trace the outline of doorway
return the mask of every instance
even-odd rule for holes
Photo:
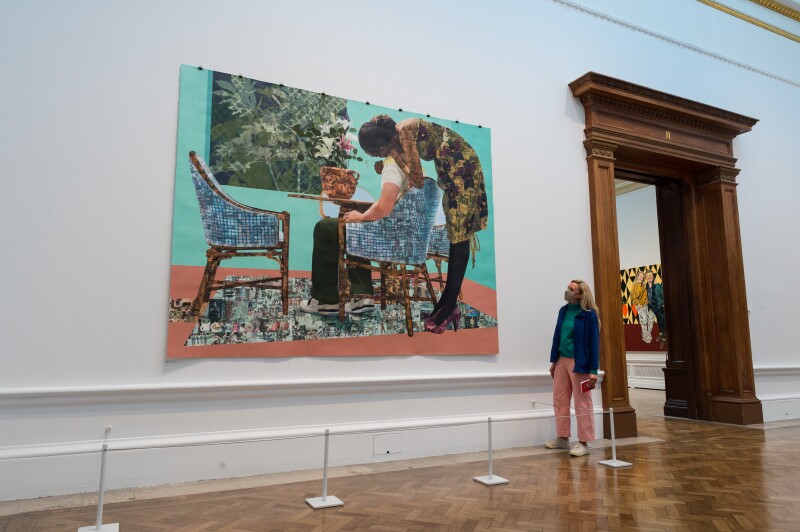
[[[631,407],[636,410],[638,418],[664,415],[665,393],[665,372],[669,339],[666,328],[666,304],[663,287],[668,283],[663,274],[657,207],[656,186],[649,183],[626,179],[617,172],[615,176],[616,207],[619,244],[621,311],[618,317],[623,323],[627,375]]]
[[[665,415],[739,424],[761,423],[761,403],[755,395],[736,192],[736,169],[731,140],[755,126],[755,119],[603,75],[590,72],[568,85],[583,105],[586,123],[584,144],[587,154],[595,289],[604,327],[600,337],[601,366],[606,375],[601,386],[604,412],[613,407],[616,435],[636,436],[636,412],[629,402],[623,326],[617,315],[620,300],[619,245],[616,210],[615,179],[621,178],[655,185],[662,266],[665,278],[680,280],[664,284],[667,334],[670,344],[665,369]],[[610,435],[610,417],[604,414],[604,435]]]
[[[638,214],[647,228],[646,238],[654,240],[641,257],[652,257],[649,261],[642,258],[638,260],[648,264],[625,265],[620,269],[621,277],[632,290],[639,289],[639,301],[635,301],[632,292],[628,294],[629,309],[637,317],[626,321],[638,323],[642,341],[632,335],[638,327],[623,323],[625,335],[626,369],[635,369],[627,353],[638,348],[662,354],[663,358],[660,379],[664,392],[663,415],[692,419],[712,419],[698,399],[702,393],[697,380],[698,357],[696,332],[698,328],[694,298],[698,291],[690,266],[692,252],[689,239],[688,214],[685,209],[685,195],[691,193],[691,187],[683,187],[681,179],[651,174],[618,166],[615,170],[615,183],[625,184],[641,197],[633,200],[650,203],[645,207],[652,212]],[[620,256],[631,257],[630,250],[626,250],[625,231],[618,223],[620,235]],[[641,369],[643,373],[649,372],[656,382],[653,363]],[[619,211],[619,215],[624,221],[625,213]],[[645,323],[649,323],[650,331],[646,330]]]

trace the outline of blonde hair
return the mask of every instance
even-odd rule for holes
[[[583,310],[594,310],[597,317],[598,325],[598,329],[600,326],[599,309],[596,303],[591,289],[587,282],[578,279],[574,279],[570,282],[578,284],[582,296],[580,300],[580,305]]]

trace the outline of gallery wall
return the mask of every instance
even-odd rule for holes
[[[620,261],[620,268],[624,269],[661,263],[659,242],[658,223],[655,187],[650,186],[617,196],[616,203]]]
[[[800,110],[797,44],[690,0],[666,3],[625,0],[605,3],[600,14],[595,2],[540,0],[528,2],[372,2],[148,1],[125,4],[88,0],[53,2],[5,2],[0,5],[0,159],[5,163],[6,187],[0,198],[5,305],[1,305],[0,458],[91,449],[111,424],[111,437],[142,443],[149,450],[117,454],[110,487],[123,487],[319,466],[319,439],[260,447],[220,446],[181,452],[159,448],[188,434],[236,435],[241,430],[279,429],[281,434],[368,422],[388,430],[399,420],[458,420],[461,416],[506,415],[509,421],[499,433],[500,446],[538,444],[550,436],[548,354],[556,312],[569,278],[593,278],[582,108],[566,85],[591,70],[760,119],[754,129],[733,142],[740,170],[738,193],[757,391],[795,417],[798,396],[787,384],[799,372],[794,343],[774,330],[791,330],[788,314],[778,308],[787,288],[775,279],[791,279],[800,251],[784,243],[796,241],[795,226],[787,220],[800,193],[800,182],[791,147]],[[180,64],[195,65],[394,108],[403,108],[491,128],[500,352],[499,356],[327,358],[164,362]],[[0,460],[0,477],[13,474],[25,481],[0,488],[0,500],[91,490],[96,473],[96,456],[77,454],[68,458]],[[470,429],[408,431],[400,458],[481,449],[486,434]],[[371,436],[350,436],[334,463],[375,461]]]

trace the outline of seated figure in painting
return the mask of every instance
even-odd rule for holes
[[[645,274],[642,270],[638,270],[633,284],[631,290],[631,302],[636,311],[641,329],[642,339],[645,343],[651,343],[652,339],[652,329],[655,316],[648,304],[648,294],[645,288],[644,283]]]
[[[300,309],[305,312],[334,315],[338,313],[338,250],[339,242],[337,218],[324,218],[315,225],[313,237],[311,297],[300,303]],[[396,160],[387,152],[384,159],[375,164],[376,171],[381,175],[381,194],[377,201],[364,213],[350,212],[344,219],[349,222],[378,220],[388,215],[393,209],[396,202],[409,187],[409,182]],[[366,294],[373,293],[371,275],[368,270],[360,268],[351,268],[348,273],[353,293]],[[347,313],[362,313],[374,310],[374,301],[368,297],[346,302]],[[393,152],[400,153],[399,148],[395,147]],[[354,219],[353,214],[359,214],[358,220]]]

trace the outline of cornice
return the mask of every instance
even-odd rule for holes
[[[720,166],[715,168],[711,171],[697,177],[697,185],[702,186],[717,183],[721,183],[736,184],[736,176],[740,173],[740,169],[729,167]]]
[[[671,110],[661,109],[642,104],[624,100],[600,94],[586,94],[580,98],[583,104],[597,104],[627,112],[627,113],[654,118],[664,121],[710,132],[723,136],[729,139],[734,138],[739,132],[735,130],[716,124],[696,119]]]
[[[750,0],[750,1],[794,20],[800,22],[800,11],[794,9],[773,0]]]
[[[613,160],[614,158],[614,150],[619,146],[615,143],[604,140],[596,139],[585,139],[584,144],[587,153],[587,157],[598,157]]]
[[[766,30],[796,42],[800,42],[800,36],[794,34],[742,12],[736,10],[712,0],[697,0],[698,2]],[[790,18],[795,18],[787,13],[791,12],[800,15],[797,11],[777,3],[778,2],[766,2],[751,0],[750,1],[777,12]],[[778,10],[768,6],[767,4],[779,6],[789,12],[783,13]]]
[[[717,128],[721,131],[730,132],[735,130],[718,125],[714,125],[680,114],[680,109],[707,116],[709,120],[718,119],[737,124],[744,130],[738,133],[750,130],[759,120],[750,117],[646,87],[633,83],[590,71],[568,85],[575,96],[579,97],[583,101],[596,101],[608,104],[613,103],[618,106],[635,110],[642,110],[651,113],[659,113],[698,127],[711,128]],[[636,103],[623,99],[624,96],[642,98],[653,101],[648,107],[644,102]],[[601,92],[604,88],[624,93],[620,95]],[[663,108],[659,109],[655,107],[659,103],[666,104],[674,109],[668,110]]]

